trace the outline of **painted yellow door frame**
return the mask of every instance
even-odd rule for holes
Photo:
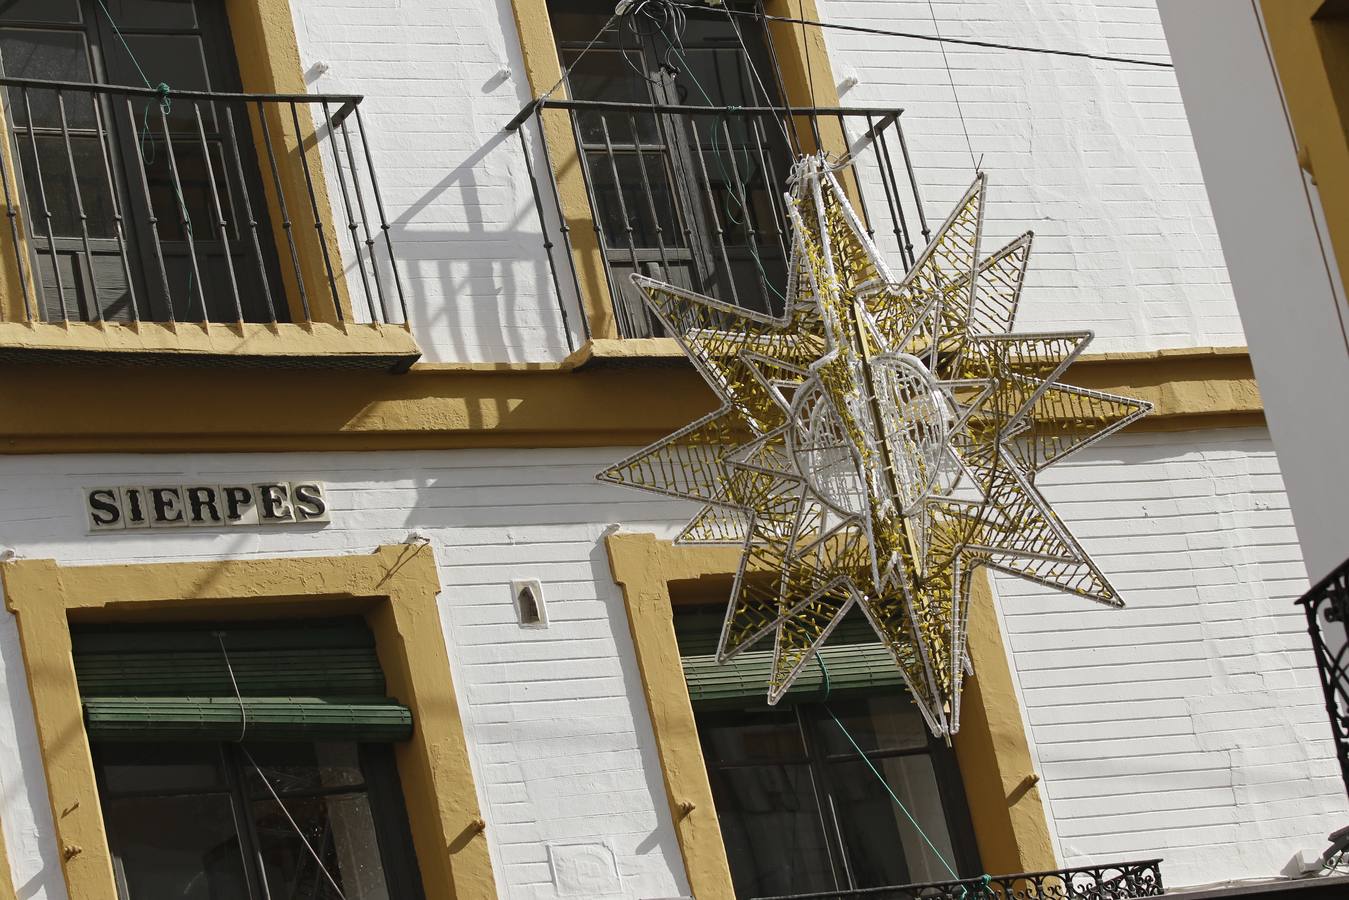
[[[395,746],[395,756],[423,885],[430,900],[491,900],[496,891],[436,601],[441,586],[431,548],[423,543],[379,547],[372,554],[173,563],[62,566],[51,560],[18,560],[0,564],[7,607],[16,617],[65,880],[71,900],[117,900],[113,869],[72,657],[70,622],[120,622],[292,618],[363,614],[371,629],[390,694],[413,710],[414,737]]]
[[[719,827],[674,630],[672,593],[701,581],[724,586],[739,566],[741,551],[738,547],[680,546],[642,533],[612,533],[605,539],[612,575],[622,592],[663,773],[667,799],[692,892],[700,900],[734,900],[729,864]],[[986,573],[980,573],[971,600],[969,653],[975,672],[964,690],[962,728],[953,740],[982,862],[990,874],[1050,870],[1058,865]]]

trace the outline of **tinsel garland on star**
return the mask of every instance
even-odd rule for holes
[[[983,259],[979,256],[987,179],[980,175],[905,276],[896,280],[881,258],[826,158],[811,155],[797,162],[786,202],[794,234],[784,316],[770,317],[642,276],[632,276],[649,307],[723,402],[719,409],[606,470],[600,479],[703,503],[677,540],[684,543],[738,543],[744,548],[716,656],[722,663],[772,634],[775,644],[767,702],[777,703],[853,605],[858,606],[894,659],[932,731],[941,737],[958,731],[971,579],[979,565],[994,568],[1112,606],[1123,602],[1034,485],[1036,473],[1148,413],[1148,403],[1064,384],[1059,379],[1091,339],[1090,331],[1013,333],[1031,241],[1029,232]]]

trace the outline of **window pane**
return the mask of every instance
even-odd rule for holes
[[[93,81],[84,35],[76,32],[46,31],[27,29],[0,29],[0,62],[6,76],[41,80],[89,83]],[[59,129],[61,122],[56,91],[40,88],[22,89],[12,88],[7,90],[6,110],[12,126],[23,127],[27,125],[29,106],[36,125]],[[94,128],[95,124],[91,95],[75,91],[62,91],[68,128]]]
[[[168,28],[192,29],[197,25],[194,0],[104,0],[112,17],[122,30],[145,27],[161,29]]]
[[[866,751],[909,750],[926,750],[928,746],[928,729],[919,712],[907,695],[896,693],[856,700],[830,703],[831,709],[861,748]],[[827,714],[821,714],[819,728],[826,754],[855,754],[855,750],[840,729]]]
[[[356,743],[326,742],[322,743],[278,743],[260,744],[250,747],[250,755],[265,775],[273,790],[282,795],[312,793],[341,788],[360,788],[363,784]],[[246,764],[244,780],[249,796],[253,798],[270,798],[270,794],[254,766]]]
[[[217,745],[196,743],[98,743],[94,749],[94,757],[100,772],[103,787],[111,795],[194,792],[208,793],[224,789],[226,784]]]
[[[106,823],[112,851],[130,900],[213,900],[248,897],[240,848],[227,794],[170,797],[110,799],[104,803]]]
[[[925,754],[874,760],[885,780],[921,828],[921,832],[889,797],[869,767],[862,760],[831,764],[829,770],[830,787],[839,811],[839,822],[857,888],[946,880],[952,877],[941,857],[955,870],[956,864],[943,806],[930,758]],[[940,859],[923,838],[923,832],[940,853]]]
[[[716,807],[738,897],[742,898],[833,889],[836,885],[809,770],[805,764],[714,769],[710,773]]]
[[[699,715],[697,722],[705,758],[710,765],[744,763],[805,761],[806,755],[795,712],[789,708]]]
[[[658,248],[657,225],[661,228],[660,240],[667,249],[684,245],[684,235],[674,210],[673,198],[663,155],[653,152],[643,154],[642,158],[646,172],[645,183],[636,153],[616,152],[611,160],[606,153],[592,152],[587,155],[600,222],[611,252],[618,253],[628,249],[630,239],[632,248]],[[630,236],[627,230],[629,224],[633,230]],[[614,174],[616,169],[618,178],[616,185]]]
[[[287,798],[284,811],[272,800],[256,801],[252,809],[271,900],[311,900],[389,900],[374,824],[367,798],[362,792],[311,798]]]
[[[81,22],[80,0],[7,0],[3,5],[3,11],[7,20],[13,22],[76,23]]]

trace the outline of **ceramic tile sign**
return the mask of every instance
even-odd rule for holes
[[[324,482],[309,481],[277,481],[246,484],[186,484],[88,487],[83,490],[86,516],[90,532],[196,527],[320,525],[331,521]]]

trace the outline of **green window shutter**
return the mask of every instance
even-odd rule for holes
[[[407,740],[413,727],[410,710],[385,697],[386,687],[371,635],[363,622],[355,619],[328,623],[300,623],[261,628],[241,625],[182,628],[102,629],[72,633],[73,656],[90,738],[101,740],[230,740],[244,731],[250,740],[309,740],[340,739],[372,742]]]
[[[772,636],[766,636],[758,646],[767,648],[744,651],[722,665],[717,662],[715,655],[725,611],[692,610],[676,612],[675,625],[683,669],[691,700],[697,706],[760,704],[765,702],[772,665]],[[838,625],[819,654],[828,670],[830,696],[864,690],[905,691],[903,679],[891,654],[876,641],[874,632],[863,616],[853,613]],[[784,700],[802,702],[822,697],[824,693],[823,668],[816,662],[808,663],[787,694]]]
[[[84,700],[87,731],[92,740],[224,741],[237,739],[241,733],[253,741],[340,740],[367,742],[391,742],[409,739],[413,728],[411,711],[395,702],[369,703],[367,698],[328,698],[282,697],[245,698],[242,705],[236,697],[104,697]]]

